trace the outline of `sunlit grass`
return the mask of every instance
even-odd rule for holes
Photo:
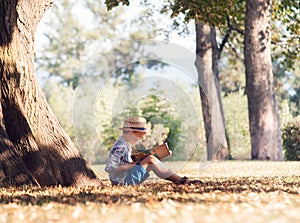
[[[185,175],[191,177],[214,177],[247,176],[292,176],[290,175],[300,176],[300,162],[293,161],[287,162],[261,161],[204,161],[190,162],[164,162],[168,167],[180,175]],[[105,164],[101,165],[97,165],[93,166],[93,168],[99,177],[103,179],[107,179],[108,175],[104,170]],[[152,174],[153,178],[155,176]]]

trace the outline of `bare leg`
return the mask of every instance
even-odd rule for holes
[[[156,175],[160,178],[168,180],[173,182],[177,184],[179,184],[183,178],[177,175],[167,167],[159,160],[154,156],[150,155],[149,155],[140,162],[140,165],[146,169],[149,173],[152,169]]]

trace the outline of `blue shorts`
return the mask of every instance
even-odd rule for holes
[[[146,180],[150,175],[149,174],[146,170],[146,169],[141,166],[140,164],[136,164],[130,171],[127,177],[126,177],[124,181],[125,185],[136,185],[140,184]]]

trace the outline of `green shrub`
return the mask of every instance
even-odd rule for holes
[[[292,122],[291,122],[283,128],[282,133],[283,144],[285,157],[287,160],[300,161],[300,119],[299,115],[296,119],[295,117]]]

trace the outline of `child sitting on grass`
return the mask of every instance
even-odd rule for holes
[[[139,162],[133,162],[131,155],[132,150],[131,146],[135,145],[146,135],[147,131],[146,120],[142,117],[131,117],[124,120],[123,127],[121,128],[122,134],[114,144],[111,149],[109,156],[106,163],[105,171],[109,173],[109,178],[113,186],[114,185],[136,185],[140,184],[146,180],[149,176],[149,172],[152,171],[160,178],[168,180],[176,184],[189,184],[192,182],[186,177],[181,177],[177,175],[162,163],[159,159],[152,155],[147,156]]]

